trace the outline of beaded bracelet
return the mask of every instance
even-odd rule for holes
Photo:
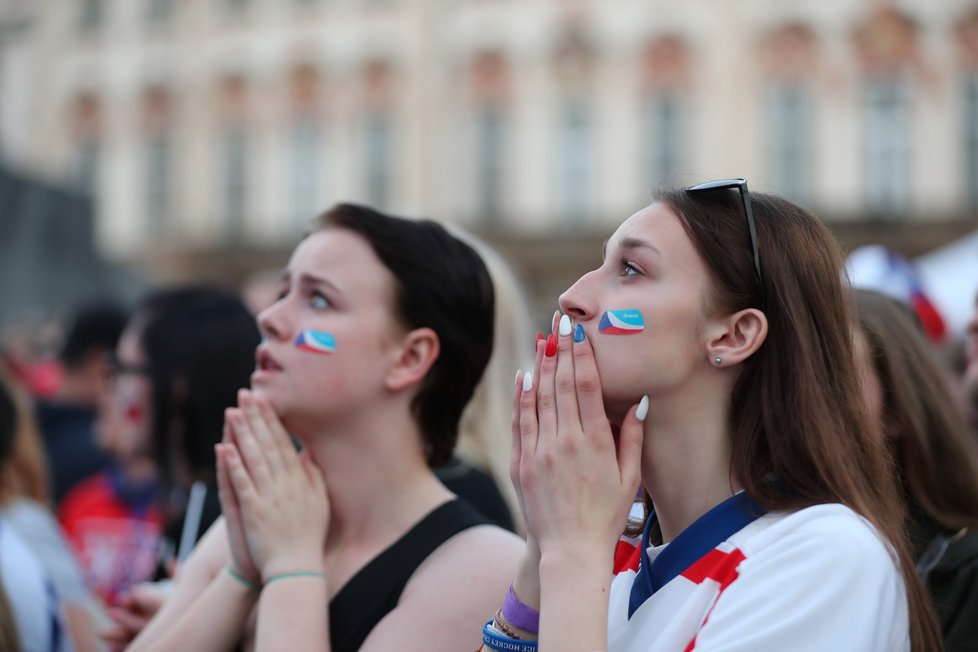
[[[489,650],[496,652],[537,652],[538,646],[537,641],[528,641],[510,638],[502,635],[493,626],[493,621],[489,620],[484,624],[482,635],[484,646]]]

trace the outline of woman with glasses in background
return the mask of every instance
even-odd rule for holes
[[[776,196],[748,193],[746,181],[737,178],[666,193],[625,221],[608,241],[601,266],[583,276],[560,297],[561,314],[550,337],[538,344],[535,368],[518,380],[514,395],[512,480],[517,485],[529,535],[528,549],[507,599],[483,629],[484,650],[610,651],[707,650],[939,650],[939,630],[903,541],[901,500],[885,447],[869,424],[853,359],[848,313],[850,291],[841,280],[843,262],[837,243],[813,214]],[[637,547],[620,538],[639,486],[650,510]]]

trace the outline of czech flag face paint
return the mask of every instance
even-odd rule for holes
[[[314,353],[321,354],[330,354],[336,351],[335,339],[333,335],[326,332],[311,330],[303,330],[298,335],[294,343],[297,348]]]
[[[603,334],[630,335],[643,332],[645,328],[644,320],[640,311],[632,309],[625,310],[608,310],[602,316],[599,325],[599,332]]]

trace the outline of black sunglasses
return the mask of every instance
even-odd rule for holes
[[[746,179],[742,178],[730,178],[710,181],[695,185],[686,190],[694,194],[708,192],[735,189],[739,191],[747,223],[755,270],[763,305],[764,300],[761,269],[760,264],[756,231],[751,202]]]
[[[138,375],[147,376],[151,374],[152,370],[150,366],[145,364],[135,364],[126,362],[121,360],[113,353],[106,354],[106,365],[108,373],[113,376],[124,375]]]

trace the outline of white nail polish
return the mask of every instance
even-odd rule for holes
[[[568,315],[565,314],[560,317],[559,324],[559,336],[566,336],[570,335],[571,331],[571,321]]]
[[[532,376],[532,372],[528,371],[524,375],[522,388],[523,392],[528,392],[532,388],[533,380]]]
[[[560,315],[560,310],[555,310],[555,311],[552,317],[551,326],[551,332],[555,332],[557,329],[558,320]]]
[[[636,418],[641,422],[644,422],[648,412],[649,403],[649,399],[648,395],[644,395],[640,402],[638,407],[635,413]]]
[[[514,383],[515,385],[519,386],[521,377],[522,377],[522,369],[518,369],[515,376]]]

